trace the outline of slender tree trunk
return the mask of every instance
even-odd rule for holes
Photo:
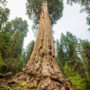
[[[22,81],[26,81],[26,85],[30,87],[29,90],[73,90],[72,86],[69,80],[66,79],[63,75],[56,61],[55,53],[54,42],[53,44],[52,30],[51,23],[48,11],[47,4],[48,3],[43,3],[42,7],[42,11],[41,12],[39,26],[38,33],[36,41],[33,52],[30,59],[25,68],[23,71],[15,75],[16,76],[12,79],[16,82],[20,84]]]

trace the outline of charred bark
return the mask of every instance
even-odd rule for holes
[[[38,32],[37,36],[36,41],[33,52],[30,59],[25,68],[23,71],[15,75],[13,79],[12,78],[12,82],[14,81],[18,84],[19,84],[24,81],[27,83],[25,85],[30,88],[28,89],[28,88],[24,90],[72,90],[73,90],[72,86],[69,80],[66,79],[63,75],[59,67],[58,66],[57,61],[56,63],[55,50],[53,40],[52,33],[52,29],[51,24],[50,17],[48,12],[47,3],[44,3],[42,6],[42,10],[41,12],[39,25]],[[20,90],[22,90],[21,88]]]

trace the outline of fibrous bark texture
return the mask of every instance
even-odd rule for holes
[[[63,75],[59,67],[58,66],[57,61],[56,63],[55,50],[53,40],[52,33],[52,29],[51,24],[50,17],[48,12],[47,3],[43,3],[42,8],[41,14],[40,17],[39,27],[37,36],[36,41],[33,52],[30,59],[25,68],[22,72],[19,73],[14,76],[13,81],[14,81],[19,84],[24,81],[26,82],[26,86],[30,88],[24,90],[73,90],[72,86],[69,80],[66,79]],[[21,88],[20,90],[22,90]]]

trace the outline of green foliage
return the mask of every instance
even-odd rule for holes
[[[84,10],[88,13],[90,14],[90,10],[88,9],[90,9],[89,4],[90,6],[90,0],[67,0],[67,1],[69,4],[78,3],[85,7]]]
[[[12,22],[7,22],[3,28],[2,31],[2,32],[6,33],[4,32],[9,32],[12,36],[12,32],[14,32],[12,28]]]
[[[66,35],[66,36],[62,34],[61,37],[60,41],[57,40],[56,44],[57,58],[57,59],[62,61],[62,65],[64,66],[67,61],[71,61],[77,59],[78,59],[77,52],[76,53],[77,42],[76,37],[71,34],[71,33],[67,32]],[[71,48],[72,48],[72,49],[71,50]]]
[[[18,86],[13,88],[15,90],[20,90],[20,87]]]
[[[5,59],[5,63],[7,64],[7,68],[5,69],[4,73],[11,72],[12,72],[13,76],[15,73],[21,72],[19,71],[22,71],[23,66],[23,62],[21,61],[19,56],[16,58],[10,57]]]
[[[21,57],[20,58],[23,62],[23,66],[26,66],[27,63],[30,58],[33,51],[35,42],[32,40],[28,45],[26,49],[24,50],[22,50]]]
[[[31,41],[27,48],[27,56],[26,61],[28,61],[31,55],[34,48],[34,46],[35,42],[33,41]]]
[[[22,33],[21,33],[19,29],[13,36],[13,38],[12,38],[10,43],[11,43],[8,49],[7,53],[7,57],[10,56],[14,57],[15,58],[19,56],[17,55],[20,55],[22,50],[22,46],[24,37]],[[18,38],[18,39],[17,40],[17,38]]]
[[[7,86],[4,86],[5,90],[12,90],[11,87]]]
[[[25,81],[21,83],[20,82],[20,86],[25,86],[27,83]]]
[[[25,36],[26,36],[28,29],[28,25],[26,21],[21,19],[22,18],[16,18],[10,22],[6,22],[8,23],[5,22],[5,25],[2,29],[2,31],[0,33],[0,53],[2,54],[3,62],[0,62],[0,66],[1,64],[3,67],[3,63],[5,67],[4,67],[2,72],[2,70],[0,71],[1,73],[5,73],[12,72],[14,74],[21,71],[23,67],[23,62],[25,62],[20,59],[20,58],[22,50],[23,42]],[[1,70],[1,66],[0,68]]]
[[[13,21],[12,19],[12,25],[14,30],[19,30],[24,33],[25,37],[26,36],[28,29],[28,25],[26,20],[22,20],[22,18],[20,18],[16,17]]]
[[[67,0],[67,2],[71,4],[71,3],[75,2],[73,3],[80,3],[82,5],[89,5],[90,4],[90,0]]]
[[[90,57],[90,54],[89,56],[90,52],[90,42],[88,41],[83,41],[81,42],[82,44],[82,53],[83,51],[85,55],[88,59],[89,61]]]
[[[60,42],[58,39],[56,42],[56,49],[57,61],[62,71],[67,78],[71,81],[73,85],[76,90],[88,90],[90,89],[89,85],[90,86],[89,82],[90,84],[90,54],[89,56],[90,52],[90,42],[85,40],[79,40],[74,36],[70,33],[68,31],[65,36],[63,33],[61,36]]]
[[[82,46],[81,51],[81,55],[83,59],[83,63],[86,65],[84,65],[86,72],[87,77],[90,77],[90,42],[88,41],[81,41],[81,48]]]
[[[28,31],[28,25],[26,20],[24,20],[21,18],[16,17],[14,20],[10,21],[8,21],[9,14],[10,12],[8,8],[6,8],[6,0],[0,0],[0,73],[4,73],[2,74],[6,73],[11,72],[14,74],[21,71],[23,67],[23,62],[25,61],[21,60],[21,55],[23,44],[24,37],[25,37]]]
[[[62,14],[63,6],[63,0],[27,0],[26,6],[27,10],[27,13],[30,19],[31,18],[33,20],[34,24],[33,28],[37,28],[39,21],[41,10],[42,3],[46,1],[48,2],[49,13],[50,15],[52,25],[53,24],[55,24],[58,19],[61,18]]]
[[[3,60],[0,52],[0,73],[1,71],[3,66],[7,66],[6,65]]]
[[[10,44],[6,54],[5,61],[5,62],[7,65],[7,70],[6,68],[5,72],[10,72],[10,71],[14,74],[21,71],[22,70],[24,61],[20,59],[22,58],[21,57],[23,42],[24,38],[26,35],[28,30],[28,26],[26,21],[21,19],[22,18],[15,18],[15,19],[6,25],[6,27],[7,31],[8,31],[12,33],[10,39]],[[11,26],[13,26],[13,30],[12,31],[8,29],[10,29],[11,28],[12,30]],[[13,31],[15,32],[12,32]]]
[[[66,76],[67,78],[68,76],[68,78],[72,83],[72,84],[76,90],[86,90],[86,84],[84,79],[80,77],[81,76],[77,73],[67,65],[66,64],[64,68],[64,72]]]
[[[2,27],[3,24],[4,26],[4,24],[8,19],[9,14],[10,12],[8,8],[4,8],[0,7],[0,31]]]
[[[0,51],[2,55],[3,58],[7,52],[7,50],[10,44],[10,33],[8,32],[4,33],[0,32]]]

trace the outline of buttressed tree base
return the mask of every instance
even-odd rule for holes
[[[47,2],[45,2],[45,4],[44,2],[42,6],[42,10],[41,12],[39,25],[38,32],[37,36],[36,41],[33,52],[29,61],[26,66],[22,72],[16,74],[11,81],[12,81],[18,84],[19,86],[22,83],[24,83],[24,86],[28,88],[24,89],[25,90],[73,90],[72,86],[69,80],[64,77],[56,61],[55,52],[55,50],[53,40],[52,33],[52,29],[49,13],[48,14]],[[20,90],[22,90],[21,88]]]

